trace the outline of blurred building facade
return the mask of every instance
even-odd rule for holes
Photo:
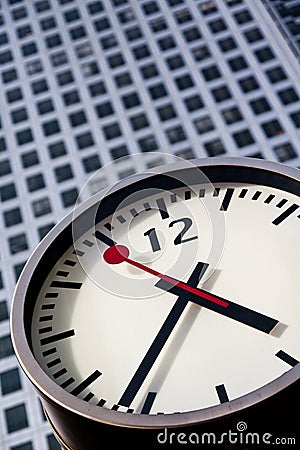
[[[0,0],[0,227],[1,237],[0,262],[0,450],[56,450],[58,446],[45,419],[37,396],[18,367],[10,341],[9,314],[12,295],[19,274],[33,249],[58,220],[71,210],[83,185],[89,177],[102,167],[101,171],[89,185],[89,195],[120,179],[139,171],[172,161],[173,155],[186,159],[224,155],[236,155],[269,159],[300,167],[300,97],[299,66],[296,51],[278,25],[287,26],[278,13],[275,19],[269,4],[294,2],[237,0]],[[142,154],[143,159],[131,158],[131,154]]]

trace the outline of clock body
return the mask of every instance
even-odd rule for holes
[[[12,335],[16,353],[22,367],[44,400],[49,420],[67,442],[72,442],[72,432],[64,435],[61,417],[78,417],[95,428],[101,423],[133,428],[160,428],[202,424],[244,410],[269,398],[295,383],[300,378],[300,307],[298,281],[300,266],[298,251],[300,240],[300,179],[298,170],[275,163],[239,158],[212,158],[172,165],[129,179],[105,193],[100,193],[77,207],[46,236],[25,266],[15,292],[12,313]]]

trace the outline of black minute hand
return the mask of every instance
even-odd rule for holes
[[[151,368],[155,362],[175,326],[189,301],[192,294],[190,292],[181,290],[175,303],[160,329],[151,345],[132,378],[120,399],[118,404],[127,407],[129,407],[138,392]],[[202,263],[198,263],[191,275],[187,283],[190,286],[196,287],[208,266],[207,264]]]

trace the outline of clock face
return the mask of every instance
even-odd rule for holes
[[[299,182],[252,167],[242,170],[239,166],[207,168],[207,175],[213,184],[198,182],[194,175],[189,184],[156,181],[155,176],[147,185],[136,183],[130,191],[122,190],[122,197],[115,193],[111,209],[101,204],[97,207],[96,219],[73,239],[71,227],[64,231],[64,240],[53,240],[35,278],[34,296],[27,334],[35,358],[40,366],[53,382],[71,394],[99,408],[145,416],[180,413],[228,404],[267,385],[295,367],[300,359],[299,343],[300,333],[299,271],[300,219]]]

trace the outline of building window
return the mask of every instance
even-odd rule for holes
[[[56,22],[54,17],[47,17],[47,18],[40,21],[40,25],[42,30],[45,31],[56,27]]]
[[[179,68],[184,67],[185,65],[184,61],[181,55],[178,54],[178,55],[173,56],[166,59],[166,62],[168,66],[169,70],[175,70]]]
[[[100,39],[100,43],[103,50],[108,50],[114,47],[118,46],[118,42],[115,35],[111,34],[112,35],[105,36],[104,38]]]
[[[206,16],[214,13],[218,11],[218,9],[216,5],[216,2],[212,0],[211,0],[203,2],[199,5],[199,9],[204,16]]]
[[[13,124],[14,123],[18,123],[28,119],[27,113],[25,108],[21,108],[11,112],[11,116]],[[2,151],[4,150],[0,148],[0,151]]]
[[[102,118],[110,115],[114,113],[114,110],[112,105],[111,102],[107,101],[95,106],[96,112],[99,118]]]
[[[131,93],[122,97],[123,104],[126,109],[128,109],[132,108],[141,104],[139,97],[137,93]]]
[[[11,82],[17,80],[18,77],[17,72],[15,69],[9,69],[11,70],[3,71],[2,74],[1,73],[3,83],[6,84]]]
[[[96,154],[82,160],[83,166],[86,173],[89,173],[98,170],[101,166],[100,160],[98,155]]]
[[[78,45],[75,49],[77,57],[81,59],[82,58],[84,58],[93,54],[93,50],[91,44],[87,42],[83,42],[85,43]]]
[[[28,245],[27,240],[25,233],[21,233],[21,234],[9,238],[9,244],[10,252],[11,254],[15,254],[28,249]]]
[[[84,124],[87,123],[87,119],[84,111],[79,111],[69,115],[69,119],[70,123],[73,128]]]
[[[53,34],[55,35],[48,36],[45,40],[47,48],[50,49],[54,48],[58,46],[62,45],[62,41],[60,35],[58,34]]]
[[[295,150],[292,145],[293,144],[288,143],[284,143],[274,147],[274,151],[280,162],[284,162],[286,161],[297,157],[297,154]]]
[[[34,216],[37,217],[38,217],[51,213],[51,207],[49,199],[46,197],[32,202],[32,207]]]
[[[42,0],[35,3],[35,8],[38,13],[40,13],[46,11],[50,9],[50,5],[48,1],[46,0]]]
[[[194,124],[198,134],[202,134],[210,131],[215,129],[213,122],[209,116],[204,116],[204,117],[194,120]]]
[[[17,21],[22,19],[26,17],[27,17],[27,10],[23,7],[19,7],[21,8],[14,9],[12,12],[12,17],[14,21]]]
[[[133,54],[136,60],[140,60],[147,57],[151,56],[151,53],[147,45],[141,45],[132,49]]]
[[[48,449],[51,450],[61,450],[61,446],[60,445],[56,439],[53,434],[51,434],[47,436]]]
[[[156,2],[154,1],[149,1],[149,2],[143,5],[143,9],[145,14],[148,15],[152,14],[159,11],[159,8]]]
[[[244,57],[240,56],[233,58],[228,60],[228,63],[232,71],[235,72],[248,68],[248,65]]]
[[[74,80],[72,72],[69,70],[66,71],[59,74],[57,74],[57,81],[60,86],[63,86],[71,83],[75,81]]]
[[[168,95],[165,86],[161,83],[159,83],[149,88],[149,92],[152,99],[155,100],[164,97]]]
[[[275,58],[274,54],[270,47],[265,47],[254,52],[259,62],[262,63],[269,61]]]
[[[128,156],[128,150],[126,146],[127,145],[123,145],[115,147],[110,150],[110,153],[113,160],[116,160],[120,158]]]
[[[22,389],[20,377],[18,368],[15,368],[10,370],[3,372],[0,374],[0,378],[1,392],[3,396]]]
[[[144,113],[140,113],[136,115],[129,118],[131,125],[134,131],[141,130],[139,129],[145,128],[149,126],[149,123],[147,117]]]
[[[193,20],[193,19],[188,9],[185,8],[175,12],[174,16],[178,24],[182,24],[187,23]],[[178,2],[181,3],[183,2]]]
[[[228,88],[224,85],[225,86],[219,86],[221,87],[212,90],[212,94],[216,102],[221,102],[226,100],[232,97],[232,96]]]
[[[46,225],[39,228],[38,229],[39,238],[40,240],[44,238],[48,232],[52,229],[55,224],[53,223]]]
[[[222,112],[223,117],[226,123],[227,124],[229,125],[237,122],[243,120],[243,118],[238,108],[236,107],[232,107],[224,110]]]
[[[297,93],[293,87],[291,87],[280,91],[278,91],[278,95],[281,101],[284,105],[286,105],[299,101],[299,97]]]
[[[155,64],[151,63],[152,64],[148,64],[141,67],[140,68],[141,73],[144,79],[148,79],[157,76],[159,73]]]
[[[133,11],[131,8],[127,8],[127,9],[123,11],[118,14],[118,17],[121,23],[125,24],[135,20],[135,16]]]
[[[143,36],[141,29],[137,26],[134,27],[127,30],[125,30],[126,37],[129,42],[142,38]]]
[[[206,81],[211,81],[213,80],[221,77],[221,74],[217,66],[216,65],[212,65],[203,69],[202,70],[203,77],[204,77]]]
[[[0,153],[5,151],[7,149],[6,144],[6,142],[4,137],[1,137],[0,140]]]
[[[3,65],[8,63],[12,61],[13,61],[13,56],[11,51],[9,50],[0,53],[0,65]]]
[[[46,80],[44,79],[43,79],[36,81],[31,84],[33,93],[35,95],[40,94],[40,93],[48,91],[48,85]]]
[[[176,43],[173,38],[172,36],[167,36],[158,40],[158,44],[160,48],[162,51],[166,51],[168,50],[176,47]]]
[[[194,82],[190,75],[188,75],[186,74],[176,78],[175,81],[177,88],[181,91],[190,88],[194,86]]]
[[[53,103],[51,99],[46,99],[48,100],[44,100],[37,103],[37,108],[39,115],[41,115],[54,111],[54,107]]]
[[[14,446],[12,446],[10,450],[33,450],[33,447],[31,442],[29,440],[28,442]],[[58,448],[57,450],[59,450]]]
[[[3,212],[5,226],[8,227],[13,226],[22,222],[22,217],[20,208],[17,207],[4,212],[4,214]]]
[[[67,191],[61,193],[61,197],[63,204],[64,207],[68,207],[74,205],[76,202],[78,198],[79,193],[76,187]]]
[[[122,135],[120,127],[118,123],[112,123],[114,124],[110,124],[103,127],[103,130],[105,137],[106,140],[110,140],[118,137]]]
[[[41,61],[39,60],[34,60],[36,61],[31,61],[27,63],[26,64],[26,71],[29,76],[32,75],[39,73],[43,71],[43,67]]]
[[[94,97],[105,94],[107,91],[105,85],[103,81],[99,81],[88,86],[88,87],[91,97]]]
[[[249,11],[247,10],[243,10],[239,12],[235,14],[234,13],[234,17],[236,21],[239,25],[242,25],[249,22],[253,20],[253,19]]]
[[[39,164],[39,160],[37,152],[34,150],[29,152],[28,152],[21,155],[21,159],[23,168],[26,168]]]
[[[97,63],[95,62],[88,62],[81,65],[81,70],[84,77],[86,77],[86,78],[97,74],[101,72],[100,71]]]
[[[88,11],[90,15],[94,15],[103,11],[104,9],[103,5],[101,1],[94,1],[90,3],[87,6]]]
[[[258,28],[254,28],[244,33],[244,35],[249,44],[250,43],[256,42],[263,39],[264,37],[261,32]]]
[[[80,99],[79,94],[77,90],[73,90],[68,92],[64,94],[63,95],[63,99],[65,106],[67,106],[75,104],[80,102]]]
[[[152,31],[155,32],[159,32],[168,28],[167,24],[164,18],[162,17],[158,17],[150,22],[150,26]]]
[[[56,158],[64,155],[68,153],[67,152],[64,142],[60,141],[61,142],[57,142],[48,146],[49,154],[51,159],[55,159]]]
[[[235,141],[237,146],[240,148],[253,144],[255,142],[252,135],[250,131],[246,129],[233,134],[233,137]]]
[[[267,71],[266,70],[266,74],[270,81],[270,82],[274,84],[283,80],[287,79],[287,76],[283,69],[280,67],[276,67],[272,69]]]
[[[92,134],[89,132],[87,132],[76,136],[76,141],[78,149],[81,150],[83,149],[91,146],[94,145],[94,140]]]
[[[225,153],[225,149],[221,140],[220,139],[217,139],[213,140],[204,144],[204,147],[208,155],[212,157],[212,156],[216,156]]]
[[[161,121],[166,121],[174,118],[177,117],[176,111],[175,110],[172,104],[167,104],[169,105],[165,105],[157,109],[158,114]]]
[[[51,63],[53,67],[57,67],[65,64],[69,62],[68,61],[66,53],[63,51],[61,51],[51,55],[50,56]]]
[[[42,124],[43,132],[45,136],[49,136],[60,132],[61,131],[59,123],[56,119],[48,122],[46,122]]]
[[[0,198],[1,202],[4,202],[13,198],[16,198],[17,194],[16,193],[15,185],[12,183],[11,183],[0,187]]]
[[[225,38],[218,41],[218,44],[220,48],[224,53],[232,50],[238,47],[235,41],[232,37],[227,37],[229,38]]]
[[[185,102],[186,108],[191,112],[200,109],[204,107],[204,104],[200,95],[197,94],[190,97],[184,99],[184,104]]]
[[[197,27],[193,27],[186,30],[183,33],[183,35],[184,37],[187,42],[192,42],[201,39],[201,33],[200,33],[198,28]]]
[[[29,56],[38,52],[36,44],[33,42],[22,46],[21,49],[23,56],[25,57]]]
[[[66,180],[73,178],[73,172],[71,167],[70,164],[66,164],[66,165],[61,166],[54,169],[54,171],[56,179],[57,182],[60,183]]]
[[[291,114],[290,116],[295,126],[298,128],[300,127],[300,111],[298,111],[296,112]]]
[[[94,22],[94,26],[96,31],[99,32],[101,32],[110,28],[111,27],[108,18],[105,17],[105,18],[100,19]]]
[[[254,100],[250,102],[250,105],[256,115],[258,115],[271,110],[271,107],[268,101],[265,97],[261,97],[259,98]]]
[[[28,427],[28,423],[26,411],[25,406],[25,404],[20,404],[20,405],[9,408],[5,410],[4,410],[7,428],[8,433],[11,433]]]
[[[1,337],[0,338],[0,360],[10,356],[14,354],[14,352],[10,335],[6,335]]]
[[[125,61],[121,53],[117,53],[117,54],[111,56],[107,58],[108,60],[109,67],[112,69],[119,67],[125,64]]]
[[[9,314],[6,300],[1,300],[0,303],[0,322],[1,322],[5,321],[9,319]],[[2,387],[2,382],[1,385]],[[2,390],[3,392],[3,389]]]
[[[244,93],[246,93],[250,92],[259,88],[259,86],[257,80],[252,76],[250,76],[240,80],[239,81],[240,86]]]
[[[224,20],[222,19],[219,19],[212,21],[207,24],[212,32],[213,33],[218,33],[227,29],[227,26]]]
[[[149,136],[139,139],[138,142],[139,147],[142,152],[150,152],[155,151],[158,149],[158,145],[156,139],[153,135],[149,135]]]
[[[201,61],[210,57],[211,55],[211,54],[207,46],[203,45],[198,47],[197,47],[192,50],[193,55],[195,60],[197,61]]]
[[[33,192],[40,189],[43,189],[45,186],[44,178],[42,174],[36,174],[38,175],[31,176],[26,179],[27,184],[27,188],[29,192]]]
[[[73,41],[76,40],[80,39],[86,36],[86,32],[83,26],[79,26],[70,30],[69,29],[70,36]]]
[[[68,23],[78,20],[81,18],[80,14],[78,10],[78,9],[75,8],[70,10],[65,13],[64,14],[65,22]]]
[[[11,173],[11,168],[10,161],[8,160],[2,160],[0,164],[0,177]]]
[[[262,127],[264,131],[266,136],[269,138],[276,136],[282,135],[284,132],[284,130],[280,123],[277,119],[275,119],[270,121],[269,121],[262,124]]]
[[[6,92],[6,96],[7,100],[8,103],[12,103],[16,101],[20,100],[24,97],[23,96],[22,92],[20,88],[16,88],[11,90],[10,90]]]
[[[175,144],[182,141],[186,140],[186,135],[184,130],[182,126],[178,125],[178,126],[167,129],[166,132],[167,137],[170,144]]]
[[[33,135],[31,129],[26,129],[16,133],[16,138],[18,145],[23,145],[33,141]]]
[[[114,77],[116,85],[118,88],[122,88],[130,85],[133,84],[130,73],[126,72],[125,72],[121,74]]]

